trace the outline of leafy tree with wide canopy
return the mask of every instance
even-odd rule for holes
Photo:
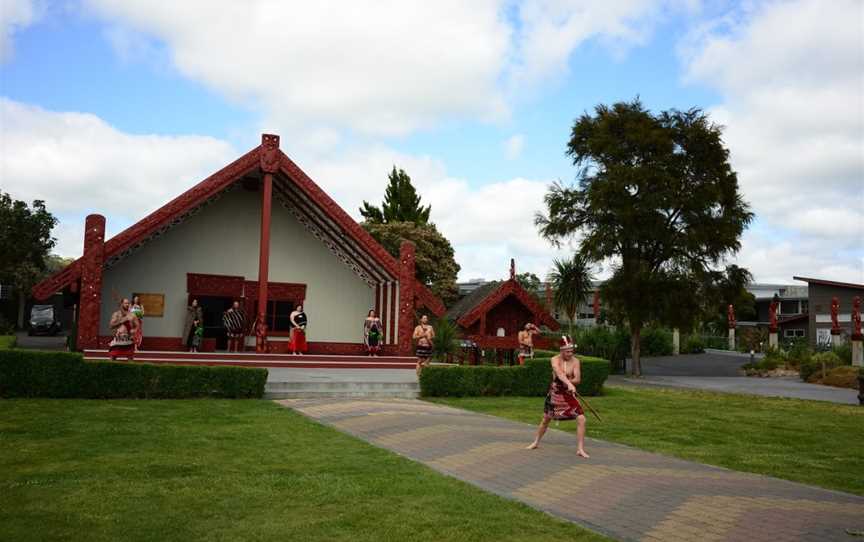
[[[593,114],[584,113],[573,125],[567,153],[578,168],[578,185],[553,184],[545,197],[546,211],[535,218],[542,235],[555,244],[579,234],[579,253],[591,262],[611,262],[614,275],[601,287],[601,296],[612,317],[629,324],[631,335],[632,373],[641,374],[639,343],[642,328],[651,321],[688,330],[703,313],[705,302],[700,293],[709,282],[714,268],[740,249],[740,236],[754,217],[739,191],[737,177],[729,163],[729,152],[722,142],[722,130],[699,109],[663,111],[655,116],[638,100],[596,106]]]
[[[553,268],[548,275],[548,279],[553,290],[553,302],[554,306],[565,313],[569,319],[570,335],[573,331],[573,323],[580,305],[585,301],[591,291],[594,278],[590,270],[590,263],[581,254],[575,254],[569,259],[563,260],[553,259]]]
[[[31,287],[48,274],[61,268],[67,263],[58,257],[49,257],[49,253],[56,243],[50,232],[57,225],[57,220],[46,208],[43,200],[35,200],[29,207],[25,201],[15,200],[7,193],[0,192],[0,283],[15,285],[18,299],[18,327],[23,327],[24,310]]]

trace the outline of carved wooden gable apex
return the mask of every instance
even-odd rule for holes
[[[279,169],[281,158],[279,149],[280,137],[274,134],[262,134],[261,150],[260,155],[260,164],[261,170],[265,173],[276,173]]]

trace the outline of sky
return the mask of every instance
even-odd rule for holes
[[[574,120],[597,105],[638,98],[651,110],[702,108],[721,126],[743,196],[757,217],[742,239],[742,250],[725,261],[749,268],[757,282],[794,283],[793,275],[864,283],[864,0],[725,1],[721,0],[462,0],[320,1],[234,0],[0,0],[0,189],[25,202],[41,198],[60,221],[54,233],[58,255],[81,256],[85,215],[105,214],[109,238],[260,143],[261,132],[281,134],[281,148],[354,218],[363,200],[380,203],[392,165],[405,169],[432,210],[431,219],[453,244],[462,280],[504,278],[514,257],[518,269],[546,277],[554,258],[568,257],[579,241],[556,250],[540,238],[532,221],[551,182],[573,183],[578,173],[564,152]],[[597,276],[609,275],[608,265],[596,267]]]

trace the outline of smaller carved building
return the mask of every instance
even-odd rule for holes
[[[556,331],[560,329],[559,324],[537,298],[522,287],[515,277],[515,266],[511,259],[510,279],[503,281],[484,283],[454,305],[445,313],[445,317],[457,325],[464,342],[471,345],[466,361],[470,363],[479,363],[482,351],[493,349],[497,351],[499,363],[506,357],[512,359],[518,347],[517,333],[529,322]],[[536,337],[535,347],[543,347],[542,338]]]

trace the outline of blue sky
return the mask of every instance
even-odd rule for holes
[[[220,15],[198,18],[195,5],[105,0],[57,1],[3,0],[0,25],[7,39],[0,46],[0,95],[3,99],[0,188],[22,199],[42,198],[60,217],[58,253],[77,256],[80,252],[82,217],[89,212],[104,213],[114,234],[258,143],[262,130],[282,134],[282,148],[352,215],[363,199],[380,201],[390,164],[406,168],[433,209],[433,219],[454,244],[463,278],[503,276],[510,256],[524,269],[544,275],[557,251],[538,239],[531,220],[550,181],[573,179],[575,171],[563,153],[574,117],[598,104],[639,97],[652,109],[701,107],[727,127],[726,137],[745,197],[758,216],[734,262],[750,267],[759,281],[789,282],[795,274],[864,282],[864,165],[862,87],[861,2],[850,0],[822,10],[816,1],[757,2],[628,0],[604,3],[556,0],[457,2],[435,6],[403,2],[388,9],[372,4],[353,14],[348,6],[311,7],[306,4],[204,4]],[[104,194],[111,182],[123,185],[126,198]]]

